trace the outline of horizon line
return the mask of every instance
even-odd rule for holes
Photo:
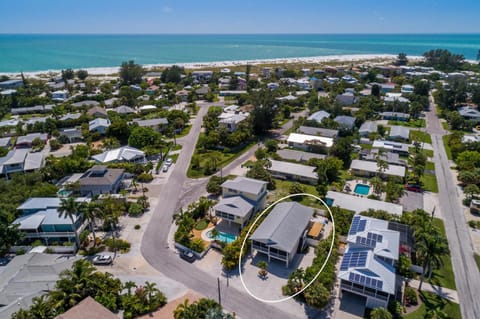
[[[373,32],[354,32],[350,33],[338,32],[327,32],[323,33],[307,32],[300,32],[286,33],[282,32],[262,33],[212,33],[208,32],[202,33],[185,33],[181,32],[177,33],[123,33],[116,33],[102,32],[98,33],[90,32],[83,33],[79,32],[67,32],[63,33],[53,32],[21,32],[17,33],[5,32],[0,32],[0,35],[124,35],[122,36],[135,35],[480,35],[480,32],[419,32],[418,33],[412,32]]]

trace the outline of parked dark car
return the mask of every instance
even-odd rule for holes
[[[196,259],[194,254],[190,251],[182,250],[180,253],[180,257],[185,260],[191,263]]]
[[[424,192],[423,191],[423,190],[420,185],[415,185],[407,184],[406,186],[405,184],[405,189],[409,191],[420,193]]]

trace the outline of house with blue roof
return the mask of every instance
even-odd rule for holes
[[[28,245],[37,240],[42,241],[46,246],[56,243],[61,244],[67,242],[79,245],[79,235],[86,225],[81,214],[76,214],[72,218],[64,216],[59,217],[59,209],[62,204],[62,199],[55,197],[48,197],[46,198],[30,198],[17,208],[21,215],[11,224],[18,225],[18,229],[24,233],[23,243]],[[82,197],[75,200],[80,203],[88,203],[91,199]]]
[[[366,307],[370,308],[387,307],[390,300],[396,297],[401,289],[396,274],[395,266],[398,261],[400,252],[400,231],[390,229],[388,221],[368,217],[355,214],[347,238],[347,249],[342,260],[338,276],[341,282],[341,291],[356,294],[366,299]]]

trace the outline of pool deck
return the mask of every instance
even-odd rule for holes
[[[360,197],[366,196],[364,197],[371,195],[373,192],[373,188],[367,180],[350,180],[352,181],[347,181],[344,188],[344,191],[349,193],[353,195],[362,196]],[[364,185],[369,187],[369,191],[368,194],[363,194],[355,192],[357,185]]]

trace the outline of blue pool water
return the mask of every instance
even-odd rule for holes
[[[219,232],[219,234],[215,239],[221,241],[225,243],[230,243],[234,241],[238,237],[232,234],[221,232]],[[208,231],[207,234],[208,237],[212,239],[214,239],[214,236],[212,235],[211,231]]]
[[[363,195],[368,195],[370,190],[370,186],[369,185],[361,184],[357,184],[355,187],[354,191],[356,194]]]

